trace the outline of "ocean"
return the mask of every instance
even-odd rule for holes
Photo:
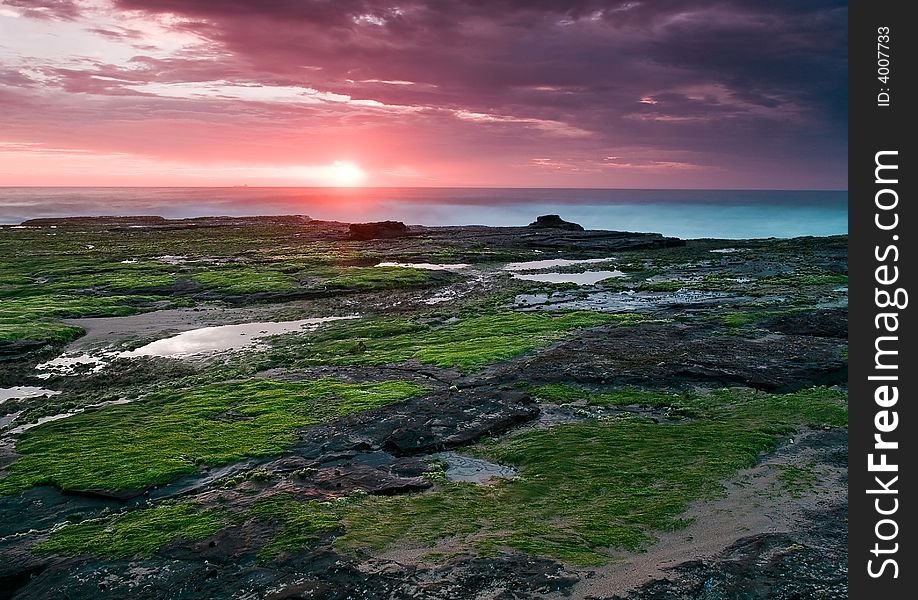
[[[0,187],[0,224],[16,224],[35,217],[118,215],[155,215],[171,218],[203,216],[304,215],[317,219],[357,222],[397,220],[410,224],[515,226],[528,224],[541,214],[557,214],[588,229],[652,232],[684,238],[713,238],[736,239],[846,234],[848,228],[847,191],[723,190],[530,189],[516,188],[37,188]]]

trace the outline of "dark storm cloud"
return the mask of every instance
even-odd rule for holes
[[[182,0],[117,0],[120,7],[153,12],[170,12],[190,19],[183,26],[220,41],[257,68],[358,95],[365,88],[381,101],[403,103],[438,101],[442,106],[534,110],[542,114],[592,108],[625,115],[645,93],[707,83],[724,86],[735,101],[771,109],[790,106],[843,127],[846,107],[846,7],[844,2],[663,1],[645,2],[469,0],[462,2],[405,2],[389,4],[356,0],[306,2],[286,0],[270,2]],[[380,85],[379,81],[410,81],[428,87]],[[713,104],[711,110],[714,116],[724,107]]]
[[[845,187],[847,159],[847,3],[836,0],[609,0],[405,0],[386,2],[363,0],[114,0],[115,8],[158,17],[160,24],[197,35],[203,42],[197,54],[150,57],[139,44],[131,63],[68,65],[44,72],[66,91],[115,97],[161,93],[164,85],[228,82],[234,85],[300,87],[388,105],[391,112],[364,110],[334,116],[333,125],[395,127],[403,136],[414,126],[445,138],[463,153],[497,156],[501,148],[513,150],[512,160],[605,169],[607,156],[625,156],[615,165],[661,160],[752,174],[794,170],[813,185]],[[32,16],[65,18],[79,13],[79,5],[61,0],[6,0]],[[96,35],[133,44],[136,30],[106,26],[93,30]]]

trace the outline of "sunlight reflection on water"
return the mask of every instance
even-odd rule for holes
[[[320,324],[333,321],[359,318],[356,316],[324,317],[281,322],[260,322],[208,327],[187,331],[171,337],[155,341],[131,351],[122,352],[117,356],[127,358],[143,356],[178,357],[239,349],[255,345],[259,339],[270,336],[313,329]]]

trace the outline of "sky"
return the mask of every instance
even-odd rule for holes
[[[847,2],[831,0],[451,0],[0,0],[0,186],[479,186],[623,188],[847,189]]]

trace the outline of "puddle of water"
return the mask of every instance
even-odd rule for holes
[[[89,372],[97,372],[105,366],[106,362],[101,356],[96,356],[85,353],[66,355],[65,354],[53,359],[37,365],[35,369],[45,372],[37,376],[40,378],[46,379],[55,374],[60,375],[69,375],[74,373],[78,367],[86,366]],[[114,353],[106,353],[104,356],[112,355]],[[78,369],[82,372],[84,369]]]
[[[438,295],[432,296],[424,300],[424,304],[432,305],[454,300],[458,297],[458,293],[452,291],[448,291]]]
[[[72,410],[67,412],[41,417],[32,423],[26,423],[18,426],[5,432],[5,435],[14,435],[22,433],[40,425],[78,415],[88,409],[95,409],[110,406],[126,404],[132,401],[128,399],[119,399],[95,404],[87,405],[86,407]]]
[[[592,285],[606,279],[626,276],[624,272],[617,270],[611,271],[587,271],[580,273],[560,273],[556,272],[546,273],[513,273],[512,277],[516,279],[548,283],[572,283],[580,285]]]
[[[37,422],[20,425],[4,433],[10,435],[14,435],[22,433],[30,429],[46,423],[59,420],[78,414],[83,411],[79,411],[71,412],[41,417],[36,421]]]
[[[29,398],[53,396],[61,393],[60,391],[52,390],[31,386],[15,386],[8,388],[0,388],[0,403],[12,399],[24,399]]]
[[[428,455],[428,458],[444,461],[447,465],[445,475],[448,481],[455,482],[469,482],[483,484],[487,483],[493,478],[511,478],[517,476],[517,471],[511,467],[497,464],[481,459],[461,455],[455,452],[448,451]]]
[[[54,375],[72,375],[85,370],[79,367],[85,367],[91,372],[98,372],[111,361],[118,358],[153,357],[171,357],[178,358],[236,350],[258,346],[260,340],[265,337],[295,332],[309,331],[326,322],[360,318],[356,315],[339,317],[325,317],[276,322],[259,322],[197,328],[166,338],[154,341],[131,351],[103,351],[94,353],[65,354],[49,361],[39,364],[36,369],[43,372],[36,376],[45,380]]]
[[[615,259],[611,258],[596,258],[592,259],[549,259],[511,263],[505,265],[502,270],[513,271],[536,270],[570,266],[572,265],[608,262]]]
[[[118,353],[119,357],[129,358],[145,356],[168,357],[180,357],[226,351],[236,350],[256,345],[260,338],[288,333],[312,330],[321,324],[333,321],[359,318],[356,316],[324,317],[281,322],[260,322],[207,327],[187,331],[171,337],[152,342],[134,350]]]
[[[421,263],[382,262],[374,266],[379,267],[393,267],[414,268],[428,270],[438,270],[449,271],[460,270],[468,267],[470,265],[464,263],[450,264]]]
[[[167,264],[176,265],[182,264],[187,261],[188,257],[184,255],[165,255],[156,257],[154,259]]]
[[[743,252],[747,250],[745,249],[734,248],[730,247],[732,248],[727,248],[713,249],[708,252],[715,253],[720,253],[724,254],[729,253]]]
[[[0,418],[0,430],[4,429],[7,427],[26,411],[21,410],[16,412],[5,415]]]
[[[538,273],[528,273],[527,271],[543,270],[578,265],[604,263],[614,260],[613,258],[595,258],[591,259],[549,259],[519,262],[506,264],[503,268],[504,271],[511,271],[514,279],[547,283],[571,283],[581,285],[593,285],[605,279],[625,276],[624,272],[617,270],[587,271],[579,273],[562,273],[558,272]]]

